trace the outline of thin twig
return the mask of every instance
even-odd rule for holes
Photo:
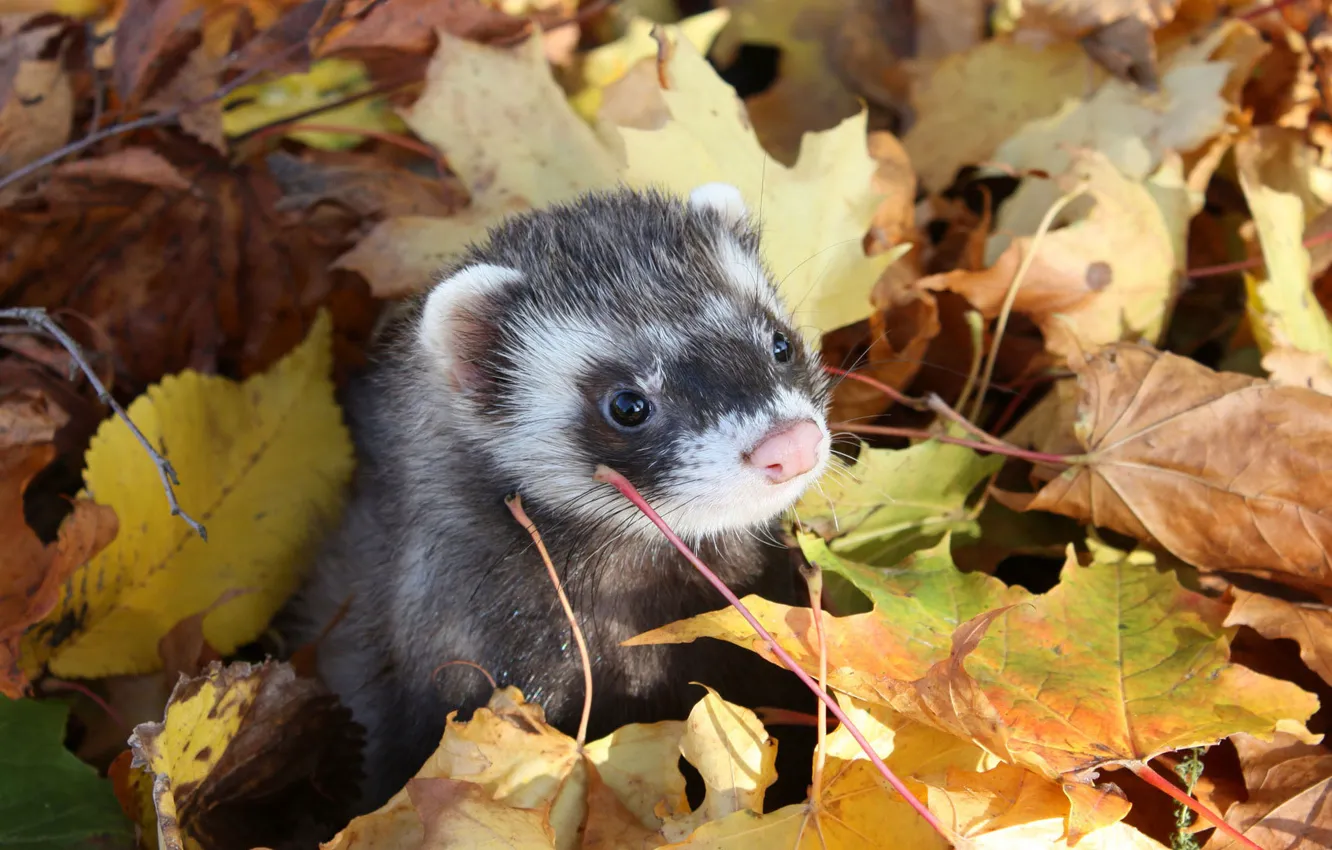
[[[887,766],[874,750],[872,746],[833,698],[820,688],[726,585],[676,534],[628,480],[621,473],[599,464],[594,475],[595,480],[611,484],[635,505],[748,623],[786,667],[790,670],[818,697],[846,728],[881,774],[909,805],[947,841],[949,833],[938,819],[906,786]]]
[[[906,437],[912,439],[932,439],[947,443],[968,447],[977,451],[1014,457],[1037,463],[1069,466],[1077,464],[1082,458],[1074,455],[1059,455],[1023,449],[1007,444],[998,445],[916,429],[890,426],[865,425],[847,422],[839,422],[831,425],[831,429],[871,435]]]
[[[1179,789],[1144,762],[1131,762],[1127,766],[1131,771],[1150,785],[1164,792],[1177,801],[1187,806],[1203,818],[1250,850],[1263,850],[1256,843],[1241,833],[1232,825],[1226,822],[1224,818]]]
[[[305,42],[299,42],[273,54],[267,60],[243,72],[208,96],[199,100],[188,102],[167,110],[99,130],[94,130],[79,140],[68,144],[13,171],[0,178],[0,189],[26,179],[44,168],[107,139],[142,129],[167,126],[178,122],[181,116],[185,113],[225,98],[234,91],[268,70],[270,66],[285,59],[298,50],[306,47]]]
[[[815,623],[819,654],[819,673],[818,682],[821,690],[826,690],[828,678],[827,673],[827,646],[823,619],[822,600],[823,583],[821,569],[816,562],[802,566],[801,572],[808,586],[812,615]],[[815,803],[821,798],[823,774],[826,762],[827,705],[821,700],[817,707],[817,746],[812,775],[810,800]]]
[[[530,535],[545,565],[570,625],[579,651],[584,675],[585,691],[584,704],[576,739],[580,751],[584,745],[590,717],[593,692],[592,669],[590,659],[585,640],[570,603],[563,589],[552,561],[545,547],[538,530],[522,508],[520,495],[515,493],[505,498],[505,503],[517,521]]]
[[[993,446],[1012,447],[1004,441],[990,434],[964,417],[947,404],[942,398],[935,393],[931,392],[925,398],[926,405],[932,411],[957,425],[980,440]]]
[[[129,417],[124,409],[114,398],[83,356],[79,345],[42,308],[0,308],[0,318],[21,321],[48,334],[59,342],[70,354],[74,362],[88,379],[101,402],[108,405],[126,425],[148,454],[156,467],[168,500],[171,515],[180,517],[207,542],[206,528],[193,518],[180,507],[173,486],[180,483],[170,462],[157,450]]]
[[[1067,205],[1085,193],[1087,189],[1084,181],[1056,200],[1045,214],[1032,238],[1010,285],[1001,309],[983,374],[969,418],[974,421],[979,418],[985,396],[989,388],[997,360],[1003,336],[1019,290],[1033,263],[1041,242],[1052,227],[1056,217]]]

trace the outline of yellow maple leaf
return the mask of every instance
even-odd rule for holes
[[[90,677],[153,672],[160,667],[158,640],[183,617],[208,608],[227,590],[247,590],[209,613],[202,622],[206,641],[224,655],[257,636],[299,581],[302,563],[323,522],[337,514],[353,467],[352,447],[335,402],[331,377],[331,320],[321,311],[305,341],[269,371],[241,383],[188,371],[165,379],[131,404],[127,413],[152,443],[164,447],[179,476],[178,497],[182,508],[209,528],[207,543],[166,509],[157,471],[122,420],[111,418],[102,424],[86,455],[85,483],[90,497],[113,508],[120,519],[120,534],[103,552],[71,574],[64,599],[27,637],[27,651],[48,661],[59,676]]]
[[[864,111],[827,132],[808,134],[796,166],[785,168],[764,151],[745,117],[743,103],[678,28],[665,27],[662,36],[674,44],[664,71],[670,86],[660,92],[671,117],[659,130],[616,128],[620,142],[612,150],[573,110],[555,83],[537,37],[511,49],[474,44],[440,33],[440,46],[429,71],[427,89],[405,119],[419,135],[438,146],[472,193],[472,205],[461,217],[389,219],[336,263],[364,275],[378,294],[401,294],[426,286],[437,268],[509,213],[547,205],[619,183],[685,193],[704,183],[721,180],[737,186],[764,227],[763,252],[801,326],[827,331],[865,318],[870,312],[869,293],[874,282],[900,251],[866,258],[861,244],[880,198],[871,185],[877,165],[868,153]]]

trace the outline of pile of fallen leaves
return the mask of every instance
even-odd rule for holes
[[[1325,746],[1332,659],[1332,23],[1320,2],[723,0],[717,7],[689,0],[14,0],[0,5],[0,637],[0,847],[247,847],[627,847],[1325,847],[1332,843],[1332,751]],[[466,722],[451,722],[434,757],[385,808],[345,824],[336,815],[356,792],[326,779],[360,756],[358,727],[311,673],[313,647],[274,647],[267,623],[301,581],[320,524],[336,520],[355,461],[336,401],[385,303],[427,285],[435,268],[505,215],[618,183],[685,191],[713,179],[736,184],[763,219],[767,258],[839,380],[831,416],[852,457],[798,505],[798,545],[823,578],[828,614],[746,598],[748,608],[810,676],[820,676],[855,727],[947,834],[937,833],[889,786],[843,723],[829,727],[806,804],[765,808],[782,725],[703,690],[688,720],[631,726],[581,748],[508,687]],[[776,656],[730,608],[640,635],[637,644],[715,638]],[[687,796],[682,756],[703,780],[701,801]]]

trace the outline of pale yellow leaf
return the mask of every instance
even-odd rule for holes
[[[208,528],[207,543],[168,510],[157,471],[123,421],[113,417],[102,424],[86,455],[85,483],[90,497],[113,508],[120,521],[119,535],[105,550],[71,575],[66,596],[46,620],[28,633],[28,647],[35,657],[50,658],[50,668],[59,676],[90,677],[151,672],[159,668],[158,641],[181,619],[211,606],[227,590],[245,591],[205,616],[202,629],[209,644],[225,655],[258,635],[300,580],[302,567],[322,523],[336,518],[353,465],[352,447],[333,396],[330,319],[320,312],[305,341],[269,371],[240,383],[190,372],[168,377],[131,404],[127,413],[154,445],[163,446],[181,481],[176,490],[182,508]]]
[[[911,98],[918,118],[902,139],[924,187],[939,192],[950,184],[959,168],[988,161],[997,147],[1031,120],[1054,114],[1067,99],[1081,96],[1086,88],[1105,74],[1091,69],[1089,60],[1076,44],[1062,43],[1039,49],[1014,43],[1011,39],[996,38],[945,59],[924,73]]]
[[[1313,293],[1310,253],[1303,245],[1306,224],[1322,210],[1309,187],[1306,172],[1313,167],[1313,156],[1299,133],[1269,126],[1256,131],[1237,142],[1236,159],[1241,185],[1253,216],[1266,270],[1246,277],[1247,307],[1255,338],[1264,353],[1286,347],[1320,356],[1332,364],[1332,325]]]

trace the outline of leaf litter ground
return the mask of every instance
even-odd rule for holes
[[[112,3],[30,3],[0,20],[0,309],[46,307],[80,344],[72,353],[40,335],[0,333],[0,678],[5,841],[18,847],[185,846],[588,847],[930,847],[1319,847],[1332,827],[1326,732],[1332,592],[1332,353],[1329,147],[1326,12],[1315,3],[1110,3],[921,4],[901,19],[876,4],[729,0],[691,17],[670,3]],[[332,813],[352,789],[326,784],[329,766],[359,759],[359,732],[311,673],[312,645],[260,664],[269,619],[300,580],[318,523],[336,516],[353,461],[335,390],[358,363],[383,302],[409,293],[501,216],[621,182],[682,192],[713,179],[735,183],[764,221],[766,256],[803,325],[841,371],[833,405],[848,456],[796,509],[799,548],[829,583],[821,636],[811,610],[744,600],[803,670],[825,680],[847,717],[948,835],[938,835],[885,782],[842,724],[828,731],[807,803],[770,811],[764,803],[783,726],[703,690],[689,719],[627,728],[580,748],[512,688],[498,688],[489,708],[449,725],[434,759],[382,810],[345,824]],[[1207,747],[1199,795],[1231,830],[1174,813],[1153,779],[1178,749]],[[154,463],[87,380],[67,380],[77,356],[178,471],[180,507],[209,527],[207,544],[167,509]],[[775,658],[733,609],[651,631],[636,643],[721,638]],[[681,757],[705,786],[691,806]],[[754,51],[776,53],[767,81]]]

